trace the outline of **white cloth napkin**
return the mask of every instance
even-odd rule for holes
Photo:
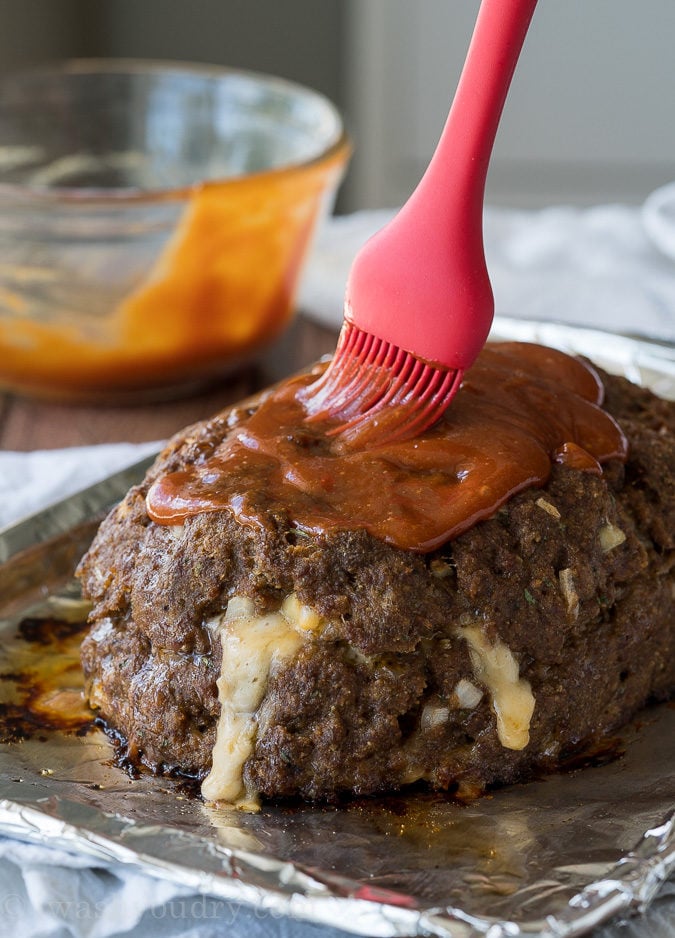
[[[30,452],[0,451],[0,529],[14,521],[45,507],[51,503],[72,494],[141,459],[159,449],[159,443],[135,444],[121,443],[86,447],[75,447],[59,450],[38,450]]]
[[[487,209],[485,218],[486,252],[498,313],[526,318],[549,319],[675,340],[675,261],[657,246],[647,210],[614,205],[583,210],[560,207],[534,212]],[[0,838],[0,934],[20,938],[125,938],[153,936],[191,938],[287,936],[298,938],[337,938],[344,933],[278,918],[238,906],[187,894],[184,889],[121,866],[104,868],[62,851]],[[158,445],[116,444],[56,451],[25,453],[0,452],[0,527],[141,458]],[[318,235],[301,288],[299,304],[305,313],[329,325],[340,325],[345,284],[351,260],[361,243],[391,217],[392,212],[363,212],[330,220]],[[633,926],[623,926],[622,934],[628,936]],[[601,934],[615,935],[613,925]]]
[[[494,293],[497,315],[557,321],[577,325],[588,325],[612,331],[675,340],[675,260],[665,252],[663,230],[668,221],[659,205],[649,200],[643,208],[609,205],[590,208],[552,207],[535,212],[493,208],[486,209],[484,222],[486,259]],[[344,290],[351,261],[361,244],[393,216],[391,211],[361,212],[335,219],[319,232],[300,292],[301,307],[324,324],[341,324]],[[673,251],[675,256],[675,214],[672,219]],[[657,208],[660,212],[658,234],[655,224]]]

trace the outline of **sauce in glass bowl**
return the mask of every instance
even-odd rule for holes
[[[332,201],[349,157],[349,147],[336,108],[318,93],[271,77],[207,67],[103,61],[69,63],[55,71],[30,72],[0,81],[0,386],[19,393],[62,400],[111,402],[165,397],[187,392],[238,367],[275,339],[291,320],[301,267],[315,226]],[[34,98],[42,101],[36,114],[29,107]]]

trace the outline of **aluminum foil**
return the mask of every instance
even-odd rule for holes
[[[342,807],[266,806],[257,814],[208,807],[173,782],[149,777],[131,778],[115,765],[108,739],[96,729],[82,736],[57,731],[0,747],[0,833],[64,847],[101,861],[123,862],[215,897],[368,936],[443,936],[447,938],[583,935],[617,916],[639,913],[619,934],[675,935],[675,899],[654,897],[675,892],[668,880],[675,872],[675,706],[665,705],[647,710],[619,736],[624,755],[614,761],[498,791],[466,807],[440,795],[414,794],[353,802]],[[71,574],[100,517],[146,469],[147,460],[0,533],[0,672],[8,670],[18,619],[41,612],[66,613],[78,599]],[[675,350],[669,346],[579,328],[498,319],[493,337],[541,342],[590,357],[598,363],[675,399]],[[602,935],[615,935],[612,925],[602,928]]]

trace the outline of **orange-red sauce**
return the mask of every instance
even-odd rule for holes
[[[205,462],[161,477],[148,492],[147,509],[151,518],[159,524],[174,524],[205,511],[228,510],[243,524],[265,527],[271,514],[285,515],[300,530],[317,533],[339,529],[363,528],[386,542],[418,552],[431,551],[495,512],[510,496],[526,487],[545,484],[554,460],[584,471],[601,472],[600,463],[627,456],[627,442],[619,426],[601,407],[604,387],[593,369],[581,361],[554,350],[530,344],[502,343],[487,346],[467,375],[451,407],[433,428],[410,440],[349,451],[325,433],[333,423],[307,423],[298,390],[314,380],[317,373],[289,380],[267,394],[251,417],[240,423]]]

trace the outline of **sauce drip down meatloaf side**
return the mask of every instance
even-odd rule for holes
[[[458,534],[420,539],[418,527],[406,547],[369,523],[368,506],[354,523],[317,503],[316,491],[284,470],[302,496],[305,513],[290,514],[276,493],[233,490],[226,505],[208,494],[235,444],[252,428],[260,402],[229,411],[190,428],[172,440],[146,478],[106,519],[79,569],[85,593],[93,600],[90,631],[81,648],[89,702],[123,741],[127,760],[155,771],[197,776],[206,799],[252,805],[257,797],[321,800],[388,791],[419,781],[464,795],[554,769],[626,723],[645,702],[669,698],[675,686],[675,406],[620,378],[603,374],[605,437],[594,455],[587,430],[567,448],[550,439],[545,469],[506,489],[506,496],[476,512]],[[544,424],[559,421],[554,394]],[[260,480],[260,467],[251,456],[250,480]],[[189,496],[198,469],[200,502]],[[406,490],[407,481],[395,477],[392,491]],[[302,446],[311,451],[319,444],[303,435]],[[432,465],[413,468],[435,478]],[[464,485],[464,469],[452,481]],[[521,433],[522,421],[508,416]]]

